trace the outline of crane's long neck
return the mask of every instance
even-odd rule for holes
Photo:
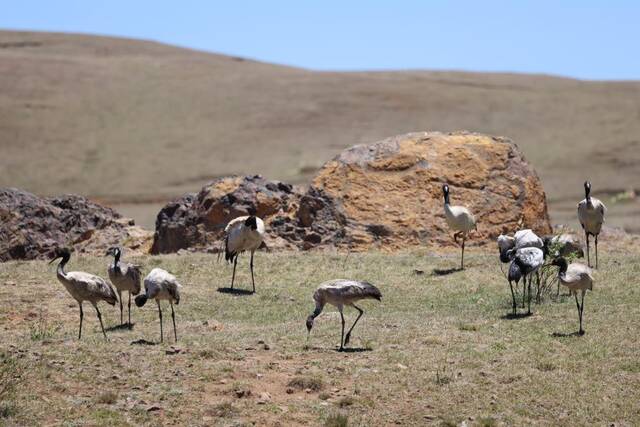
[[[447,191],[445,194],[444,192],[444,202],[445,206],[446,206],[450,205],[450,201],[449,194]]]
[[[590,188],[589,186],[585,186],[585,198],[587,202],[587,203],[590,207],[592,204],[592,200],[590,194]]]
[[[57,270],[57,275],[59,278],[66,279],[66,274],[64,270],[65,267],[67,262],[68,262],[68,259],[64,258],[63,258],[58,265]]]
[[[116,250],[114,254],[114,267],[117,269],[121,254],[120,250]]]
[[[567,264],[566,260],[562,259],[563,260],[560,260],[558,275],[558,277],[563,278],[565,277],[566,272],[568,268],[568,264]]]

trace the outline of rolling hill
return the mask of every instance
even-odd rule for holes
[[[416,130],[468,130],[512,137],[539,173],[548,195],[552,220],[576,225],[575,204],[582,196],[582,181],[588,177],[593,181],[595,194],[611,206],[608,224],[639,232],[640,203],[637,198],[613,204],[612,197],[626,190],[638,190],[640,174],[640,82],[583,81],[548,76],[437,71],[317,72],[169,46],[153,42],[82,35],[5,31],[0,33],[0,186],[13,186],[43,195],[79,193],[111,205],[150,227],[160,204],[170,198],[195,190],[214,177],[230,174],[258,174],[295,183],[305,183],[322,164],[348,146]]]

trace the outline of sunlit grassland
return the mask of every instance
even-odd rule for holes
[[[137,258],[147,272],[157,265],[175,274],[183,284],[181,301],[176,308],[179,343],[174,345],[169,306],[164,306],[165,342],[161,345],[131,344],[142,339],[153,342],[160,340],[156,304],[132,309],[133,328],[108,331],[109,343],[103,340],[93,308],[86,303],[83,339],[77,342],[78,307],[55,277],[55,268],[43,262],[15,262],[0,264],[0,351],[17,387],[3,398],[0,423],[29,425],[40,423],[118,425],[145,424],[235,425],[246,423],[288,425],[338,423],[346,418],[350,425],[417,424],[521,425],[531,423],[585,425],[611,423],[634,424],[640,417],[640,372],[638,332],[640,324],[637,255],[626,252],[603,251],[594,289],[585,299],[585,336],[576,336],[578,321],[574,298],[554,295],[533,308],[534,315],[510,320],[510,294],[495,255],[475,251],[468,254],[466,271],[439,275],[434,272],[458,266],[457,252],[438,257],[423,251],[394,254],[261,253],[256,256],[257,294],[234,295],[217,291],[229,285],[231,268],[207,254]],[[312,292],[321,281],[340,277],[367,280],[380,287],[384,299],[359,303],[366,312],[352,335],[353,352],[339,353],[340,319],[331,306],[318,318],[309,340],[303,321],[313,309]],[[73,257],[67,269],[106,275],[107,258]],[[236,287],[251,289],[247,257],[240,257]],[[101,305],[107,328],[118,324],[119,309]],[[355,319],[355,310],[345,308],[348,325]]]

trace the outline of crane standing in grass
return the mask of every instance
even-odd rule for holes
[[[515,281],[517,286],[518,281],[523,277],[523,308],[524,306],[525,298],[528,294],[528,314],[531,314],[530,305],[531,307],[531,282],[533,274],[538,272],[544,261],[544,251],[536,247],[526,247],[519,249],[514,248],[507,251],[507,255],[512,260],[509,268],[508,277],[513,303],[513,314],[516,315],[516,306],[515,297],[511,281]]]
[[[255,294],[255,285],[253,265],[254,252],[262,245],[265,232],[264,224],[262,220],[253,215],[239,217],[229,222],[225,229],[225,259],[229,262],[233,261],[233,271],[231,284],[231,288],[233,289],[238,256],[241,252],[250,251],[251,255],[250,262],[250,267],[253,291]]]
[[[120,304],[120,323],[123,324],[123,311],[122,292],[129,291],[128,306],[128,325],[131,325],[131,295],[138,295],[141,288],[141,274],[140,266],[119,261],[123,250],[118,247],[112,247],[107,250],[106,256],[114,256],[114,262],[108,266],[108,271],[109,279],[117,290]]]
[[[306,319],[306,325],[309,335],[314,324],[314,320],[322,311],[325,305],[328,303],[336,307],[340,313],[342,325],[341,334],[340,351],[343,351],[345,346],[349,343],[351,333],[364,311],[355,305],[355,302],[364,299],[375,299],[380,301],[382,297],[380,290],[372,284],[365,282],[341,279],[337,279],[322,283],[313,294],[313,298],[316,306],[314,312]],[[351,328],[347,331],[346,338],[344,332],[345,322],[343,313],[343,309],[345,305],[354,307],[359,313]]]
[[[460,206],[451,206],[449,198],[449,186],[445,183],[442,187],[444,199],[444,210],[446,221],[450,229],[454,230],[454,240],[457,244],[457,238],[462,236],[462,244],[461,269],[464,269],[464,255],[465,241],[470,231],[475,229],[477,230],[476,220],[474,216],[466,207]]]
[[[143,307],[146,303],[148,299],[155,299],[157,304],[159,314],[161,338],[160,342],[163,342],[163,333],[162,312],[160,302],[162,300],[168,300],[170,304],[174,330],[174,338],[177,343],[177,335],[174,309],[173,304],[179,305],[180,299],[180,285],[175,276],[160,268],[155,268],[144,278],[145,293],[138,295],[135,299],[135,303],[137,307]]]
[[[71,254],[68,248],[58,248],[55,252],[50,264],[61,257],[61,260],[57,268],[57,278],[78,303],[80,311],[80,322],[78,339],[81,339],[83,316],[84,318],[82,303],[87,300],[94,306],[106,341],[107,338],[102,319],[101,313],[98,308],[97,302],[104,301],[113,306],[118,299],[114,290],[105,280],[98,276],[84,272],[65,272],[64,269],[70,258]]]
[[[552,265],[559,266],[558,276],[559,282],[566,287],[574,294],[579,316],[579,334],[583,336],[584,332],[582,325],[583,321],[584,297],[587,290],[593,290],[593,279],[591,271],[589,267],[579,263],[574,263],[568,264],[565,258],[560,257],[553,260]],[[578,291],[581,291],[581,302],[578,301]]]
[[[589,250],[589,234],[595,237],[595,250],[596,262],[595,267],[598,268],[598,236],[605,220],[606,208],[604,204],[598,199],[590,196],[591,189],[591,185],[589,181],[585,181],[584,185],[585,195],[585,199],[578,203],[577,210],[578,218],[582,227],[585,232],[585,236],[587,252],[587,264],[591,268]]]

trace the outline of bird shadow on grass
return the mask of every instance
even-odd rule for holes
[[[122,324],[116,325],[104,329],[108,332],[118,331],[127,330],[127,331],[132,330],[135,324],[133,323],[126,323]]]
[[[432,275],[436,276],[440,276],[447,275],[457,272],[461,271],[463,270],[457,267],[455,268],[443,269],[439,269],[437,268],[432,271]]]
[[[129,344],[132,345],[140,345],[153,346],[157,345],[157,343],[145,340],[146,339],[138,339],[140,340],[133,341]]]
[[[583,332],[582,335],[579,331],[575,331],[570,333],[557,332],[553,332],[551,335],[552,337],[557,338],[579,337],[585,334]]]
[[[352,348],[343,348],[341,351],[338,347],[335,351],[337,352],[348,353],[354,353],[367,352],[372,351],[372,348],[368,347],[356,347]]]
[[[500,317],[501,319],[506,320],[513,320],[520,319],[532,316],[533,313],[514,313],[510,312]]]
[[[228,294],[239,296],[253,295],[253,291],[244,289],[233,288],[227,287],[221,287],[217,289],[218,292]]]

